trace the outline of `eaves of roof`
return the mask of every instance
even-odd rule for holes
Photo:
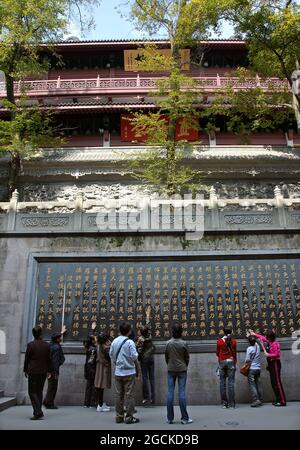
[[[121,39],[117,40],[83,40],[77,41],[73,40],[59,41],[52,44],[56,47],[60,48],[89,47],[114,47],[135,46],[148,43],[155,44],[163,46],[169,46],[170,44],[169,40],[165,39]],[[204,44],[216,46],[223,45],[235,45],[244,47],[246,42],[242,40],[228,39],[213,39],[211,40],[199,41],[199,44],[206,45]]]

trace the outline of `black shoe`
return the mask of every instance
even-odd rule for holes
[[[124,418],[120,417],[117,417],[115,421],[117,422],[115,423],[123,423],[124,422]]]
[[[273,406],[280,407],[285,407],[286,405],[287,404],[283,404],[279,402],[275,402],[271,404],[275,405]]]
[[[58,409],[58,407],[54,405],[50,406],[46,406],[46,409],[50,409],[54,410]]]
[[[125,418],[125,423],[128,424],[135,424],[140,422],[140,420],[139,419],[134,417],[135,416],[132,416],[130,417],[126,419]]]
[[[43,420],[44,418],[44,414],[39,414],[39,415],[31,417],[30,420]]]

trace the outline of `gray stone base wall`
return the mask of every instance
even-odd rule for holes
[[[194,405],[209,404],[220,404],[219,379],[216,374],[217,360],[213,353],[192,353],[188,372],[187,391],[187,398],[188,404]],[[66,355],[66,361],[61,370],[57,400],[57,405],[83,405],[84,399],[85,381],[83,375],[84,355]],[[300,356],[296,357],[288,350],[282,352],[282,379],[288,401],[300,400],[300,387],[299,383],[300,367]],[[167,371],[164,359],[164,355],[155,355],[156,401],[157,405],[162,405],[166,404],[167,391]],[[236,376],[236,403],[245,403],[250,402],[250,397],[247,379],[237,371]],[[269,373],[265,370],[266,364],[263,357],[262,381],[264,400],[266,402],[274,401],[274,395],[270,385]],[[27,380],[23,377],[18,395],[18,403],[23,403],[30,404],[29,398],[27,392]],[[110,405],[114,405],[114,385],[111,389],[104,392],[104,401]],[[142,401],[142,384],[139,380],[136,385],[136,404],[140,405]],[[245,352],[240,352],[238,358],[240,368],[243,363]]]
[[[288,253],[300,249],[300,234],[269,234],[257,235],[252,234],[228,235],[205,235],[203,240],[186,242],[179,236],[103,237],[22,237],[0,238],[0,329],[6,333],[6,355],[0,354],[0,389],[4,389],[6,395],[17,395],[19,403],[26,401],[26,381],[22,373],[24,355],[22,351],[22,337],[23,319],[25,312],[25,292],[28,281],[28,266],[31,254],[39,252],[50,256],[55,253],[67,255],[76,253],[88,256],[92,253],[103,252],[109,257],[111,252],[121,251],[129,255],[135,252],[168,252],[185,251],[187,256],[190,251],[208,252],[218,251],[229,255],[241,251],[263,251],[280,250]],[[188,402],[196,404],[204,403],[219,404],[219,396],[218,379],[215,374],[216,360],[214,353],[192,353],[188,387]],[[83,369],[84,354],[67,354],[65,364],[62,369],[58,398],[59,404],[82,404],[84,388]],[[287,349],[283,351],[283,380],[289,400],[300,400],[300,355],[294,355]],[[166,396],[166,369],[162,354],[157,354],[156,359],[156,374],[157,398],[162,405]],[[247,402],[249,398],[247,383],[245,378],[237,374],[237,402]],[[264,371],[263,382],[267,401],[273,399],[268,379],[268,373]],[[141,387],[137,386],[138,403],[141,399]],[[106,398],[108,402],[112,402],[112,390]]]

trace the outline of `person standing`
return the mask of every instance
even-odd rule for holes
[[[235,377],[237,356],[236,353],[236,340],[232,338],[232,330],[228,328],[224,328],[224,336],[218,338],[216,352],[218,359],[219,364],[220,386],[220,390],[222,406],[224,408],[235,408]],[[227,378],[228,380],[228,397],[227,394]]]
[[[138,353],[135,344],[129,337],[131,330],[131,324],[127,322],[122,322],[119,327],[120,335],[112,341],[110,352],[111,361],[115,364],[115,381],[116,403],[116,423],[134,424],[139,422],[138,418],[134,417],[135,404],[134,391],[136,378],[139,378],[140,371],[138,361]],[[124,419],[124,404],[126,404],[126,415]]]
[[[153,405],[155,402],[155,397],[154,362],[154,355],[155,347],[153,343],[149,327],[147,326],[142,327],[140,331],[140,335],[137,341],[137,348],[139,355],[139,360],[141,365],[142,377],[142,383],[143,399],[142,403],[145,407],[149,404]],[[149,383],[150,385],[150,391],[149,388]]]
[[[94,385],[96,369],[96,359],[97,357],[96,338],[94,335],[90,335],[84,342],[85,349],[86,353],[86,358],[84,368],[84,376],[86,380],[85,396],[84,403],[84,407],[91,408],[95,403],[95,387]]]
[[[251,398],[252,400],[251,407],[258,407],[262,406],[262,390],[260,378],[261,370],[260,346],[256,341],[256,337],[249,335],[248,337],[249,345],[247,349],[246,354],[245,363],[251,363],[251,365],[248,374],[248,382]]]
[[[42,411],[42,407],[43,389],[47,375],[49,378],[53,371],[51,357],[50,345],[42,339],[42,328],[39,326],[35,326],[32,331],[34,340],[27,344],[24,363],[24,373],[28,380],[28,391],[33,409],[33,416],[30,420],[38,420],[43,419],[44,415]]]
[[[98,337],[96,364],[96,368],[95,379],[94,383],[97,395],[97,412],[109,412],[110,408],[103,401],[104,393],[104,389],[111,389],[111,360],[109,354],[111,343],[110,339],[108,334],[102,333]]]
[[[265,336],[259,334],[254,332],[253,330],[249,330],[250,334],[256,337],[262,342],[267,343],[268,349],[267,351],[262,343],[262,349],[267,359],[268,364],[267,369],[270,374],[270,379],[273,391],[275,395],[275,402],[272,404],[277,407],[286,406],[286,398],[284,390],[281,379],[281,363],[280,359],[281,353],[280,343],[276,339],[275,333],[270,329]]]
[[[60,343],[63,335],[66,331],[65,325],[60,333],[56,333],[52,335],[50,346],[50,350],[53,370],[51,374],[50,378],[48,378],[48,384],[46,396],[43,403],[46,409],[59,409],[54,403],[58,387],[59,373],[60,366],[66,361],[64,355],[63,350]]]
[[[187,344],[182,338],[182,327],[179,323],[175,323],[172,328],[172,338],[167,342],[165,352],[165,360],[167,364],[168,372],[168,384],[167,407],[167,421],[169,424],[173,424],[174,418],[174,393],[176,381],[178,379],[178,391],[179,403],[181,414],[181,424],[189,424],[193,422],[189,417],[187,410],[186,397],[185,392],[187,377],[187,370],[189,362],[189,352]]]

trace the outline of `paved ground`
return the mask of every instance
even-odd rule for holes
[[[88,429],[99,430],[130,430],[134,429],[147,430],[154,430],[183,431],[187,428],[197,430],[237,429],[278,430],[300,430],[300,402],[291,402],[285,408],[275,407],[270,404],[266,404],[260,408],[251,408],[246,404],[238,405],[236,409],[224,410],[218,406],[190,406],[188,409],[190,416],[194,420],[193,424],[187,426],[181,425],[179,407],[175,406],[175,421],[173,425],[166,424],[166,408],[161,406],[150,408],[139,407],[136,416],[140,418],[141,422],[135,425],[115,424],[114,419],[114,411],[107,413],[97,413],[95,409],[88,409],[78,406],[67,406],[61,407],[57,410],[46,410],[44,420],[38,421],[29,421],[33,409],[29,406],[18,406],[12,407],[0,413],[0,429],[5,430],[35,429],[80,430]]]

